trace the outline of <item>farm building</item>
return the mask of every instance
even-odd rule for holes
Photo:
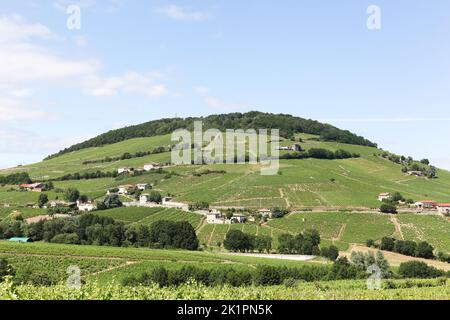
[[[135,186],[131,185],[122,185],[124,186],[119,186],[118,189],[118,194],[125,195],[135,190]]]
[[[216,211],[211,211],[206,214],[208,224],[225,224],[226,220],[225,218],[220,212]]]
[[[387,193],[380,193],[378,197],[378,200],[381,201],[389,199],[391,196],[391,194],[386,192]]]
[[[12,237],[14,238],[10,238],[9,241],[12,242],[25,243],[32,242],[32,239],[31,238],[19,237]]]
[[[133,168],[124,167],[120,168],[117,170],[118,174],[126,173],[130,173],[134,172],[134,168]]]
[[[299,144],[293,144],[291,148],[291,150],[296,151],[294,152],[298,152],[302,151],[301,145]]]
[[[22,189],[26,189],[27,191],[38,192],[40,193],[41,192],[45,191],[45,188],[43,184],[41,183],[35,183],[33,184],[21,184],[19,187]]]
[[[139,183],[141,184],[136,184],[136,188],[142,191],[146,190],[150,188],[150,185],[147,183]]]
[[[435,201],[429,200],[423,200],[415,203],[415,206],[419,209],[436,209],[438,205],[439,204]]]
[[[162,166],[158,163],[148,163],[144,165],[143,169],[146,171],[156,170],[162,168]]]
[[[450,215],[450,203],[442,203],[444,204],[439,204],[437,207],[437,208],[439,212],[440,213],[444,215]]]
[[[258,209],[258,214],[259,214],[263,217],[267,217],[271,218],[272,216],[272,211],[268,209],[264,208],[259,210]]]
[[[227,220],[227,223],[244,223],[246,220],[247,219],[245,215],[239,214],[234,214],[231,219]]]
[[[141,205],[144,205],[148,203],[149,201],[149,196],[150,198],[149,194],[142,194],[141,196],[140,194],[140,198],[139,200]]]
[[[408,173],[407,171],[408,175],[412,176],[421,177],[424,175],[422,171],[408,171]]]
[[[82,202],[78,200],[77,202],[77,206],[79,211],[88,212],[95,210],[96,208],[95,204],[90,201],[86,202]]]

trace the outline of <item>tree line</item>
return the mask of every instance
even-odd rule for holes
[[[42,221],[30,224],[25,223],[22,217],[10,217],[3,219],[0,223],[0,239],[8,239],[12,237],[28,237],[34,241],[45,241],[51,243],[55,243],[127,247],[176,248],[190,250],[198,250],[198,240],[193,227],[186,221],[175,222],[162,220],[154,222],[151,226],[143,225],[126,225],[109,217],[105,217],[92,214],[84,214],[79,216]]]
[[[155,154],[158,154],[171,151],[171,148],[167,148],[162,146],[159,146],[150,151],[142,151],[134,153],[129,153],[127,152],[122,154],[121,156],[111,157],[108,156],[102,159],[87,160],[82,162],[83,165],[101,163],[105,163],[118,161],[136,158],[139,158]]]
[[[320,148],[312,148],[308,150],[300,152],[287,153],[280,156],[280,159],[305,159],[309,158],[320,159],[324,159],[333,160],[338,159],[359,158],[360,154],[355,153],[351,153],[347,151],[342,149],[334,151],[334,152],[326,149]]]

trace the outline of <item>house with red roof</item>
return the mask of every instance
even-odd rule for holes
[[[436,209],[438,205],[438,202],[430,200],[422,200],[415,203],[415,204],[418,209]]]

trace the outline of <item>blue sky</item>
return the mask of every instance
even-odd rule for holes
[[[425,1],[387,0],[308,1],[228,0],[165,1],[133,0],[43,0],[14,1],[0,0],[0,167],[31,163],[65,147],[111,129],[164,117],[201,115],[254,110],[288,114],[320,120],[357,133],[378,143],[383,149],[417,158],[430,158],[434,164],[450,170],[450,144],[448,140],[450,123],[450,44],[448,37],[450,30],[450,2],[446,0]],[[81,8],[81,30],[68,30],[66,23],[68,16],[65,9],[73,3]],[[366,25],[368,5],[377,5],[381,10],[381,30],[369,30]]]

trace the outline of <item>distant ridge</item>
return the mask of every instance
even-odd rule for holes
[[[326,141],[333,141],[350,144],[377,147],[377,144],[370,141],[349,131],[340,129],[328,124],[324,124],[314,120],[306,119],[285,114],[278,114],[264,113],[256,111],[252,111],[247,113],[235,113],[212,115],[206,117],[170,118],[156,120],[136,125],[110,131],[88,140],[74,145],[48,157],[44,161],[67,153],[87,148],[101,146],[115,143],[134,138],[147,137],[169,134],[178,129],[183,128],[192,130],[194,121],[202,120],[205,129],[216,128],[220,130],[233,129],[267,128],[268,129],[275,128],[280,129],[280,135],[287,138],[291,137],[295,133],[305,133],[319,135],[321,140]]]

